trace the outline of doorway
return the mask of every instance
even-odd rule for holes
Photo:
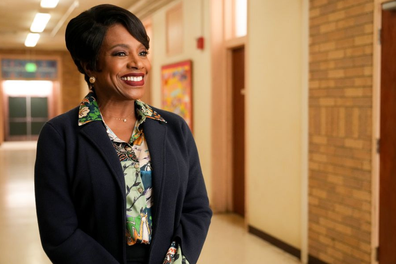
[[[379,213],[379,243],[378,258],[380,264],[396,263],[396,176],[396,116],[396,66],[395,62],[396,54],[396,11],[382,10],[382,17],[381,44],[381,75],[380,116],[380,136],[379,151],[380,162]]]
[[[232,100],[232,178],[232,196],[233,212],[245,217],[245,47],[239,47],[231,50],[231,58]]]
[[[53,115],[51,106],[53,102],[52,98],[53,92],[53,82],[49,81],[42,81],[7,80],[1,83],[2,85],[4,104],[5,141],[24,141],[37,140],[40,131],[45,122],[49,120]]]
[[[7,141],[18,140],[37,140],[41,128],[48,119],[48,97],[37,97],[27,96],[13,97],[9,96],[8,99],[8,123],[7,121],[8,132],[6,138]]]

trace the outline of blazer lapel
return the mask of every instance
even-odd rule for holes
[[[124,174],[120,165],[120,162],[116,154],[107,134],[102,122],[92,122],[81,127],[81,132],[87,140],[91,142],[97,149],[103,158],[110,168],[112,173],[116,180],[119,186],[122,193],[125,193],[125,187]]]
[[[166,140],[166,133],[167,131],[165,123],[147,118],[143,125],[143,130],[148,146],[150,154],[152,169],[152,177],[154,204],[154,210],[153,214],[155,217],[155,221],[154,225],[157,226],[157,222],[159,221],[158,217],[160,213],[162,198],[162,185],[165,174],[166,146],[165,148]]]

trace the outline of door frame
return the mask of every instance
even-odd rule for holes
[[[0,121],[0,141],[0,145],[5,141],[8,136],[8,97],[9,96],[5,95],[2,83],[8,79],[2,79],[1,67],[1,63],[2,59],[15,59],[48,60],[53,60],[57,61],[57,77],[54,79],[18,79],[25,81],[36,80],[51,81],[53,85],[52,92],[48,97],[48,119],[50,119],[61,113],[62,105],[61,95],[62,83],[62,76],[63,68],[62,61],[60,56],[44,55],[34,55],[30,54],[24,55],[20,55],[20,53],[16,53],[18,54],[0,55]]]
[[[4,123],[5,121],[4,128],[4,137],[5,141],[35,141],[38,139],[38,135],[30,135],[12,136],[10,135],[9,116],[9,98],[12,97],[5,94],[4,95],[4,90],[2,94],[2,95],[4,99],[3,101],[4,109]],[[47,107],[48,105],[47,113],[48,115],[47,120],[48,120],[55,116],[54,109],[54,98],[53,93],[55,84],[51,80],[52,84],[52,89],[51,94],[45,97],[47,100]],[[13,97],[20,97],[25,98],[31,101],[33,97],[34,98],[45,98],[41,96],[29,95],[24,95],[22,96],[11,96]],[[27,117],[28,119],[31,117]],[[29,107],[28,104],[27,107]],[[31,119],[30,122],[32,122]]]
[[[377,258],[377,249],[379,246],[379,224],[380,216],[379,218],[380,194],[380,156],[377,152],[377,141],[380,137],[380,123],[381,113],[380,109],[381,105],[381,46],[379,41],[380,39],[380,30],[382,26],[382,4],[391,1],[389,0],[375,0],[374,7],[374,28],[373,41],[374,45],[373,50],[373,107],[372,111],[373,121],[372,151],[372,221],[371,230],[372,238],[371,263],[378,263]]]
[[[234,207],[233,196],[234,198],[233,187],[234,182],[233,177],[233,168],[232,163],[234,151],[233,146],[233,123],[232,119],[233,109],[232,105],[233,95],[232,96],[233,90],[232,65],[233,62],[232,55],[233,50],[239,48],[243,47],[245,50],[245,66],[244,70],[245,80],[244,88],[246,93],[246,76],[247,72],[246,69],[247,65],[246,60],[246,37],[240,37],[238,38],[232,39],[226,42],[225,45],[227,55],[226,62],[226,76],[227,80],[226,85],[227,88],[226,93],[226,111],[225,109],[226,119],[230,122],[227,122],[226,133],[226,137],[228,142],[227,147],[228,148],[227,153],[228,174],[226,175],[227,179],[227,205],[229,211],[234,212]],[[246,183],[247,181],[246,166],[245,165],[244,179],[245,183],[244,198],[245,205],[244,206],[245,213],[244,214],[245,219],[248,216],[247,211],[246,198],[247,192],[246,187],[247,187]],[[246,133],[244,139],[245,149],[244,162],[246,165]],[[246,123],[242,125],[246,128]],[[246,104],[246,95],[245,97],[245,106]],[[246,116],[246,108],[244,111]]]
[[[227,0],[221,1],[211,1],[211,53],[212,75],[217,77],[212,79],[212,87],[217,88],[212,90],[212,112],[214,113],[211,124],[212,130],[211,136],[212,148],[211,159],[214,161],[211,169],[212,173],[212,187],[216,190],[212,192],[211,207],[214,212],[229,212],[233,210],[232,201],[232,167],[231,163],[232,159],[231,136],[232,131],[231,122],[231,89],[230,85],[232,81],[231,76],[231,55],[232,49],[241,46],[245,46],[245,55],[247,51],[246,37],[232,38],[232,18],[229,17],[232,12],[225,12],[225,10],[231,8],[231,1]],[[245,62],[245,75],[246,77],[248,63]],[[248,216],[247,207],[245,204],[245,210],[246,216]],[[247,220],[245,217],[245,224],[247,228]],[[215,118],[220,114],[222,118]],[[245,169],[245,182],[247,175]],[[247,190],[245,190],[245,195],[247,194]]]
[[[233,55],[234,51],[239,49],[243,49],[244,54],[243,59],[244,68],[243,97],[244,105],[243,112],[243,118],[244,124],[242,122],[243,130],[246,131],[246,115],[245,111],[246,99],[245,93],[246,89],[246,70],[245,72],[246,64],[246,48],[245,44],[246,40],[242,38],[238,40],[239,44],[235,44],[238,46],[228,47],[227,45],[227,59],[228,61],[227,66],[228,70],[227,74],[229,82],[229,111],[226,111],[230,117],[229,131],[231,143],[230,145],[231,147],[230,153],[232,162],[230,164],[231,169],[231,182],[230,186],[231,200],[230,205],[231,203],[232,212],[244,217],[246,217],[246,171],[245,169],[246,165],[246,133],[243,133],[243,164],[244,168],[243,173],[243,206],[243,210],[242,215],[239,213],[242,213],[238,210],[235,202],[240,203],[236,201],[236,195],[234,192],[236,189],[236,174],[234,170],[235,166],[231,164],[235,163],[235,157],[236,151],[235,140],[236,136],[235,131],[235,125],[241,125],[241,123],[236,124],[234,119],[235,110],[235,95],[236,91],[235,86],[234,71],[233,69],[235,64]]]

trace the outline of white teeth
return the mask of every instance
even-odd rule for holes
[[[132,81],[136,82],[141,81],[143,80],[143,76],[138,76],[136,77],[132,76],[129,76],[125,77],[120,78],[125,81]]]

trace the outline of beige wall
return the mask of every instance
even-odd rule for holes
[[[182,1],[177,1],[157,11],[152,17],[152,33],[153,31],[151,53],[153,57],[151,75],[152,73],[152,105],[161,108],[161,66],[172,63],[190,59],[193,63],[193,126],[194,134],[201,160],[201,164],[209,195],[210,197],[212,191],[211,180],[211,170],[212,162],[210,158],[211,154],[211,136],[210,138],[212,113],[210,108],[211,104],[211,87],[210,83],[211,79],[210,56],[210,50],[208,38],[210,32],[209,23],[209,0],[203,0],[203,11],[201,14],[201,1],[195,1],[186,0]],[[182,2],[183,10],[183,39],[179,40],[183,42],[183,49],[180,55],[168,56],[166,53],[166,11]],[[196,48],[196,39],[200,36],[205,36],[205,48],[203,51]]]
[[[302,83],[302,0],[284,0],[272,1],[250,0],[248,10],[248,27],[247,80],[246,123],[247,153],[246,164],[248,176],[247,186],[248,224],[273,236],[299,249],[301,248],[301,213],[302,149]]]

